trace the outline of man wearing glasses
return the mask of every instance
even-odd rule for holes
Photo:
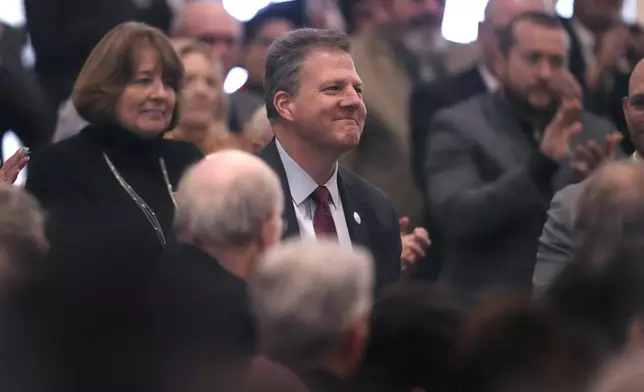
[[[585,181],[563,189],[554,196],[548,214],[548,218],[539,241],[539,246],[533,281],[534,291],[538,294],[547,289],[562,269],[571,259],[574,249],[575,226],[577,217],[577,202],[585,187]],[[639,162],[644,155],[644,62],[640,61],[632,72],[629,82],[629,95],[623,99],[623,110],[631,139],[636,151],[629,158]]]

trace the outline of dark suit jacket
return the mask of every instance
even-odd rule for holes
[[[472,97],[487,92],[487,88],[476,65],[468,69],[444,79],[426,84],[420,84],[415,87],[410,100],[410,120],[412,143],[412,170],[418,186],[426,196],[423,171],[423,165],[426,155],[426,141],[432,118],[438,111],[448,108]],[[425,226],[429,230],[432,240],[432,244],[427,253],[427,258],[418,264],[417,276],[431,280],[436,279],[442,265],[444,253],[442,235],[434,219],[425,211]]]
[[[149,299],[153,325],[148,331],[159,331],[160,338],[150,352],[159,352],[163,371],[157,379],[163,381],[163,391],[178,391],[198,379],[197,375],[207,367],[212,379],[207,382],[211,390],[239,390],[230,388],[231,383],[242,382],[256,350],[256,328],[246,284],[242,279],[229,272],[216,260],[195,246],[184,244],[179,244],[169,248],[160,264],[159,272],[151,287]],[[170,384],[177,382],[169,389]]]
[[[538,241],[553,192],[576,180],[567,162],[558,165],[538,152],[536,142],[530,141],[503,95],[497,93],[478,96],[449,109],[440,112],[435,116],[427,142],[427,159],[425,163],[425,177],[430,209],[445,237],[445,266],[441,272],[441,279],[449,282],[468,295],[491,289],[517,288],[530,289]],[[608,121],[586,112],[581,113],[583,131],[573,142],[573,146],[590,139],[600,142],[614,126]]]
[[[621,103],[622,98],[628,95],[628,85],[630,75],[618,70],[613,75],[612,87],[610,91],[599,91],[591,93],[586,83],[587,66],[582,51],[580,40],[575,31],[571,19],[561,18],[562,23],[570,38],[570,46],[568,55],[569,67],[570,72],[574,75],[580,84],[584,95],[584,107],[588,110],[599,115],[609,118],[614,122],[619,130],[623,135],[622,147],[627,154],[631,154],[634,150],[624,116]]]
[[[345,217],[352,243],[363,246],[372,252],[375,262],[375,274],[376,290],[378,291],[386,285],[400,279],[400,264],[401,248],[400,231],[396,212],[390,199],[378,189],[359,177],[344,168],[340,167],[338,174],[338,179],[340,194],[345,213]],[[258,155],[271,167],[276,171],[281,181],[285,196],[285,206],[284,211],[287,227],[284,237],[300,236],[300,230],[296,216],[284,167],[278,152],[275,139],[266,147]],[[355,222],[354,213],[358,214],[361,218],[361,223]]]
[[[450,77],[426,84],[419,84],[413,90],[410,103],[410,121],[412,136],[412,161],[419,187],[424,188],[423,171],[423,163],[426,152],[426,141],[433,116],[439,111],[450,107],[477,95],[487,93],[487,88],[477,67],[477,65]]]

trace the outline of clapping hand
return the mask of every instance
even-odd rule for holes
[[[0,169],[0,179],[3,183],[8,184],[13,184],[16,180],[20,172],[25,166],[29,161],[29,149],[25,147],[15,152],[10,158],[6,160]]]
[[[401,267],[403,272],[409,269],[409,267],[425,257],[426,253],[426,249],[430,246],[431,242],[427,230],[421,227],[415,228],[412,233],[406,233],[409,225],[409,218],[404,217],[399,220],[402,244],[401,263]]]

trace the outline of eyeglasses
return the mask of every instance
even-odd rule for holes
[[[637,110],[644,110],[644,94],[636,94],[636,95],[624,97],[622,98],[624,102],[625,102],[631,107]]]

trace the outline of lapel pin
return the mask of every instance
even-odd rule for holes
[[[357,224],[361,224],[361,219],[360,215],[356,212],[354,212],[353,216],[355,221],[356,221]]]

